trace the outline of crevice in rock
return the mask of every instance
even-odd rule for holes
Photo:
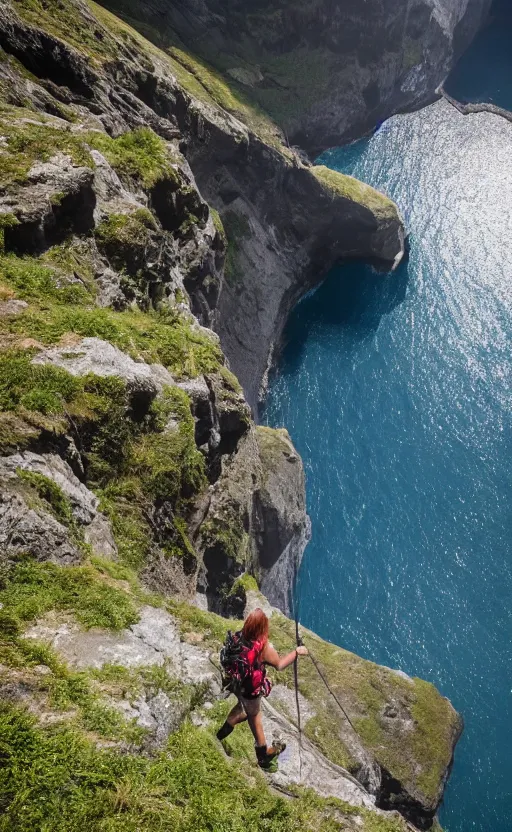
[[[28,71],[42,79],[47,79],[60,87],[66,88],[88,100],[93,96],[94,75],[84,66],[78,53],[74,52],[59,40],[41,31],[26,25],[21,26],[15,23],[8,30],[0,29],[0,45],[5,51],[18,59]]]

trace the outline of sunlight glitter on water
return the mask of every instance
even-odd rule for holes
[[[302,623],[364,656],[434,681],[464,715],[466,727],[441,818],[450,832],[509,832],[512,827],[512,757],[510,750],[512,656],[510,652],[512,580],[510,461],[512,457],[512,290],[512,124],[490,115],[464,117],[443,101],[420,112],[391,119],[371,140],[324,154],[323,163],[355,175],[389,194],[399,203],[411,235],[410,261],[393,276],[381,276],[356,263],[339,270],[298,306],[287,329],[289,343],[270,391],[266,415],[269,424],[287,426],[305,462],[313,538],[306,551],[301,576]]]

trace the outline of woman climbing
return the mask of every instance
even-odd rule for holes
[[[222,741],[231,733],[236,725],[247,719],[254,737],[257,760],[260,768],[270,768],[272,761],[285,749],[285,744],[280,742],[267,747],[260,711],[261,698],[269,695],[271,688],[271,682],[266,676],[265,665],[270,665],[280,672],[293,663],[299,655],[308,655],[307,647],[299,646],[281,659],[268,639],[269,631],[269,620],[263,611],[258,608],[249,614],[244,623],[243,629],[235,634],[228,632],[225,644],[221,652],[221,664],[226,675],[226,687],[237,696],[238,701],[217,733],[217,738]]]

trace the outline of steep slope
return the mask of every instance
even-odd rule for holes
[[[395,806],[420,826],[431,826],[461,725],[451,705],[426,683],[408,681],[309,636],[334,684],[350,692],[347,708],[361,723],[358,743],[332,718],[338,740],[328,745],[325,725],[328,698],[307,673],[301,694],[311,703],[305,754],[331,785],[318,793],[346,801],[334,802],[301,792],[289,803],[268,790],[243,741],[232,765],[212,738],[206,715],[224,712],[213,661],[228,621],[196,605],[240,618],[255,591],[255,576],[284,609],[294,568],[308,533],[302,464],[286,432],[258,428],[220,346],[228,344],[232,367],[238,360],[253,398],[289,307],[329,264],[344,256],[367,256],[389,264],[402,255],[403,229],[394,204],[352,178],[305,166],[281,143],[279,130],[257,110],[242,102],[237,116],[219,106],[199,78],[91,2],[59,0],[58,11],[42,0],[0,2],[0,710],[1,729],[0,828],[65,830],[161,828],[162,822],[184,832],[222,822],[234,832],[249,825],[275,832],[296,828],[404,831],[403,817],[381,813]],[[274,252],[264,293],[258,293],[259,264],[248,259],[271,245]],[[255,299],[267,316],[256,358],[248,359],[259,325],[251,320]],[[275,638],[292,643],[291,622],[275,615]],[[269,713],[272,721],[298,743],[290,718]],[[296,755],[284,787],[314,782],[296,775]],[[245,327],[247,341],[229,340],[234,327]],[[280,267],[288,269],[285,281],[276,277]],[[218,205],[226,224],[204,197]]]
[[[359,137],[395,112],[419,106],[431,100],[437,87],[474,36],[490,8],[491,0],[367,0],[363,3],[358,0],[288,0],[249,2],[245,0],[197,0],[193,3],[176,0],[106,0],[105,5],[148,27],[146,31],[159,45],[171,45],[178,49],[184,44],[204,57],[226,74],[232,83],[262,105],[286,131],[292,144],[297,143],[314,154],[323,149]]]

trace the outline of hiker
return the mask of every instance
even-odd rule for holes
[[[272,746],[267,747],[260,711],[261,698],[269,695],[271,688],[271,682],[266,676],[265,664],[270,665],[280,672],[293,663],[297,658],[308,654],[307,648],[301,645],[281,659],[268,639],[269,629],[269,620],[263,611],[257,608],[247,616],[242,630],[234,634],[229,631],[221,655],[221,663],[227,678],[226,687],[237,696],[238,701],[217,733],[217,738],[222,741],[231,733],[236,725],[247,719],[255,740],[255,748],[258,764],[262,768],[269,768],[272,762],[285,749],[285,744],[277,741]]]

